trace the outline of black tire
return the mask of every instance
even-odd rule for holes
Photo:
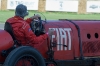
[[[46,66],[44,59],[42,56],[37,50],[29,46],[22,46],[17,48],[10,52],[6,59],[6,58],[3,66],[21,66],[21,64],[23,63],[25,66]],[[17,65],[18,63],[20,63],[20,65]],[[30,65],[27,65],[28,64],[30,63]],[[24,63],[23,62],[24,61]],[[21,62],[22,62],[22,63]],[[26,65],[25,64],[26,64]]]

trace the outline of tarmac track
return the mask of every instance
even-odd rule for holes
[[[0,29],[4,29],[4,23],[0,23]]]

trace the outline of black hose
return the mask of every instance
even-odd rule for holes
[[[80,58],[78,59],[83,60],[84,60],[83,52],[82,47],[82,43],[80,31],[80,27],[74,22],[71,20],[65,19],[75,25],[76,29],[77,27],[78,33],[79,40],[80,52]]]

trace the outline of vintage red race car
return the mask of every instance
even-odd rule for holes
[[[10,25],[9,24],[5,24],[5,26],[4,30],[0,30],[0,63],[4,65],[2,66],[100,66],[100,20],[74,20],[64,19],[60,19],[58,20],[40,20],[39,22],[33,21],[31,25],[32,26],[31,28],[37,27],[40,29],[38,30],[36,29],[35,33],[37,36],[44,33],[43,32],[44,30],[48,31],[48,29],[54,29],[54,33],[51,37],[51,39],[44,40],[46,41],[42,43],[41,42],[40,46],[36,47],[38,46],[33,47],[29,46],[24,46],[17,44],[17,40],[14,39],[14,37],[12,29]]]

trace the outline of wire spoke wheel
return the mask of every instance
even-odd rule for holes
[[[17,61],[14,66],[38,66],[40,64],[38,62],[33,56],[29,55],[25,55],[21,57],[17,60]]]
[[[11,51],[7,57],[5,61],[3,66],[46,66],[44,59],[40,53],[35,49],[33,47],[27,46],[23,46],[19,47]]]

